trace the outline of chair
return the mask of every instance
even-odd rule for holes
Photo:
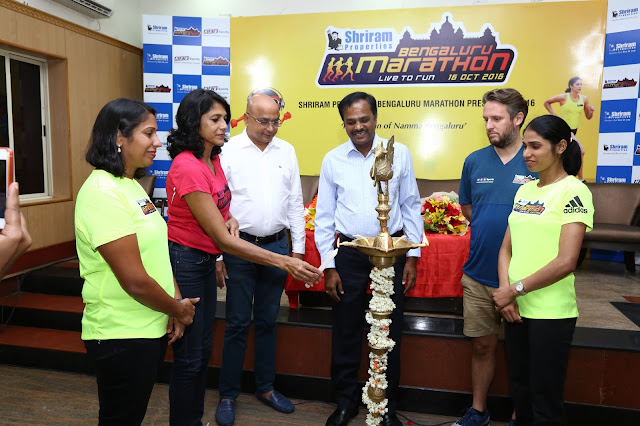
[[[153,196],[154,189],[155,185],[156,177],[155,175],[146,175],[142,177],[137,179],[138,183],[139,183],[151,199]]]

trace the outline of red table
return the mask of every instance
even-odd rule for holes
[[[440,297],[462,297],[461,281],[463,264],[467,260],[469,252],[470,233],[461,236],[438,234],[427,234],[429,246],[421,248],[421,256],[417,263],[417,273],[416,284],[407,297],[435,298]],[[285,291],[289,298],[290,308],[298,308],[299,304],[298,299],[299,291],[325,291],[323,280],[308,289],[303,282],[295,280],[289,276],[285,285]],[[321,264],[320,257],[314,241],[314,231],[306,230],[305,255],[305,260],[316,267]]]

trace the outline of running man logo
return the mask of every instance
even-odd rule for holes
[[[540,201],[532,202],[527,200],[521,199],[514,203],[513,211],[518,213],[539,215],[543,213],[546,209],[543,202],[542,204]]]
[[[454,22],[451,13],[445,12],[440,23],[432,23],[427,34],[414,34],[410,27],[405,27],[402,37],[392,28],[347,29],[328,27],[323,35],[327,44],[316,81],[318,87],[406,86],[493,85],[507,83],[518,54],[514,46],[500,44],[497,33],[490,24],[485,24],[480,33],[469,33],[464,30],[463,24]]]
[[[563,212],[566,213],[588,213],[588,209],[584,207],[584,206],[579,197],[575,196],[571,201],[564,206],[564,208]]]

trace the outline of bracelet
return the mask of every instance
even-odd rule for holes
[[[177,298],[176,300],[179,302],[180,302],[184,299],[182,298]]]

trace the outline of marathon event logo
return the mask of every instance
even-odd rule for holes
[[[520,199],[514,204],[513,209],[514,212],[526,214],[541,215],[546,209],[543,202],[542,204],[540,201],[532,202],[524,199]]]
[[[146,84],[145,87],[144,91],[148,93],[153,93],[157,92],[164,93],[169,93],[171,92],[171,88],[167,86],[163,85]]]
[[[635,87],[638,83],[632,78],[628,78],[626,77],[622,79],[617,79],[605,80],[603,87],[603,89],[620,88]]]
[[[201,33],[199,29],[197,28],[191,27],[187,28],[181,27],[174,27],[174,31],[173,34],[174,36],[195,37],[200,37]]]
[[[320,87],[397,86],[452,85],[494,85],[507,82],[517,57],[517,51],[513,46],[500,44],[497,33],[490,24],[484,24],[481,33],[467,33],[462,24],[454,22],[451,13],[445,12],[440,23],[432,23],[427,34],[414,34],[410,27],[405,27],[402,37],[394,29],[386,28],[346,29],[328,27],[324,36],[327,44],[317,78],[316,84]]]
[[[528,176],[523,175],[515,174],[512,183],[521,185],[529,182],[536,179],[531,175],[526,175]]]
[[[204,55],[202,64],[205,66],[226,66],[230,65],[230,62],[228,58],[225,58],[221,56],[215,57],[209,57],[205,56]]]
[[[149,199],[141,199],[137,200],[138,205],[140,206],[144,215],[147,215],[152,213],[156,211],[156,209]]]
[[[174,45],[186,45],[201,46],[201,38],[202,18],[174,16],[172,22],[172,41]]]
[[[207,75],[219,75],[230,76],[230,47],[214,47],[206,46],[201,48],[203,57],[202,62],[202,74]]]

